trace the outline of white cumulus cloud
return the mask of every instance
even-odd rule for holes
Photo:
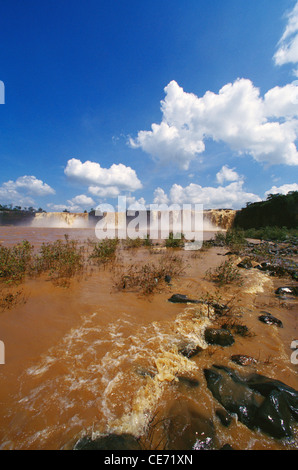
[[[285,184],[279,187],[275,186],[274,186],[264,194],[267,196],[270,194],[279,194],[286,195],[290,192],[294,191],[298,191],[298,184],[296,183],[292,183],[294,184]]]
[[[81,206],[91,206],[95,204],[94,200],[90,197],[87,196],[83,194],[76,196],[70,200],[71,204]]]
[[[55,194],[55,190],[47,184],[33,176],[29,176],[25,175],[18,178],[15,181],[11,180],[3,183],[0,187],[0,203],[5,204],[10,204],[24,206],[33,205],[35,204],[34,197],[46,196]]]
[[[154,199],[153,203],[156,204],[160,205],[161,204],[167,204],[169,203],[169,199],[165,192],[162,188],[157,188],[154,192]]]
[[[92,195],[102,197],[115,197],[122,191],[135,191],[143,187],[141,182],[138,178],[135,171],[131,168],[122,164],[114,164],[109,168],[102,168],[98,162],[87,161],[83,163],[78,159],[73,158],[67,161],[67,165],[64,171],[65,175],[71,180],[88,186],[88,190]]]
[[[225,164],[217,174],[216,177],[218,183],[222,185],[223,183],[227,181],[228,182],[236,181],[240,179],[240,177],[237,172],[234,171],[234,169],[231,169],[227,166]]]
[[[247,202],[256,202],[261,201],[260,197],[255,194],[246,192],[243,188],[244,183],[243,179],[238,181],[233,182],[226,186],[212,187],[203,187],[197,184],[191,184],[185,187],[175,183],[171,188],[169,194],[169,198],[160,188],[157,194],[161,194],[172,204],[203,204],[204,209],[221,208],[226,208],[239,209],[245,206]]]
[[[183,169],[187,169],[191,161],[205,151],[205,141],[209,139],[227,144],[232,150],[239,154],[250,154],[256,161],[277,164],[298,165],[298,152],[295,144],[298,134],[298,106],[294,106],[298,88],[293,85],[270,90],[263,99],[258,90],[249,79],[237,79],[234,83],[230,83],[222,87],[217,94],[208,90],[203,97],[199,97],[194,94],[185,92],[175,81],[171,81],[165,88],[166,98],[161,102],[162,120],[160,124],[153,123],[150,131],[140,131],[135,139],[130,139],[130,145],[134,148],[140,148],[162,163],[167,164],[175,164]]]

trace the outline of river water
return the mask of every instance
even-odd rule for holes
[[[298,339],[297,324],[297,305],[294,301],[282,302],[274,296],[274,289],[288,281],[270,277],[256,270],[243,271],[244,283],[242,287],[232,286],[219,290],[205,278],[206,270],[222,263],[226,249],[214,247],[206,251],[193,252],[179,251],[185,266],[183,274],[164,285],[153,296],[141,296],[136,292],[116,291],[115,286],[115,265],[106,266],[73,280],[68,288],[54,286],[47,278],[28,279],[21,286],[26,302],[0,314],[0,339],[5,343],[5,365],[0,365],[0,449],[70,449],[78,438],[86,434],[129,433],[139,438],[146,449],[163,449],[165,445],[166,418],[170,410],[183,408],[183,404],[187,403],[205,418],[213,421],[218,447],[229,444],[236,449],[297,449],[298,435],[290,441],[276,440],[258,431],[252,431],[235,419],[228,429],[222,426],[215,413],[219,406],[206,386],[203,369],[214,364],[226,365],[242,372],[243,368],[230,361],[233,354],[245,354],[257,358],[258,364],[245,368],[279,380],[298,390],[297,367],[291,363],[291,343]],[[176,292],[197,299],[212,296],[233,306],[233,312],[253,334],[248,337],[237,336],[235,344],[227,348],[206,345],[203,333],[210,320],[202,306],[173,304],[167,300]],[[56,229],[21,227],[0,227],[0,240],[3,245],[11,245],[25,239],[37,247],[43,242],[57,240],[67,233],[69,237],[82,241],[94,237],[94,231],[85,229]],[[118,254],[122,262],[127,265],[138,262],[155,263],[165,254],[165,250],[158,247],[152,250],[145,248],[126,250]],[[190,360],[178,353],[179,345],[186,341],[192,341],[203,348],[203,352]],[[283,322],[284,328],[265,325],[257,320],[262,310],[269,311]],[[190,380],[198,380],[199,386],[191,386]]]

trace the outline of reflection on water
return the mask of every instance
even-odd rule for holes
[[[297,447],[297,439],[288,443],[271,438],[260,432],[252,431],[234,419],[229,428],[223,427],[216,416],[217,403],[206,386],[203,369],[217,363],[244,370],[230,361],[233,354],[245,354],[256,358],[258,362],[247,369],[278,379],[297,389],[295,367],[290,361],[292,341],[297,339],[295,304],[282,305],[273,295],[277,280],[263,273],[244,270],[244,287],[231,287],[220,292],[204,278],[206,270],[221,263],[225,250],[221,248],[214,248],[201,253],[181,252],[186,265],[185,273],[179,278],[173,280],[152,297],[141,297],[135,292],[115,291],[112,266],[95,270],[91,276],[73,281],[68,289],[56,287],[46,279],[29,279],[21,286],[28,295],[28,302],[0,314],[0,337],[6,348],[6,364],[0,366],[0,449],[53,449],[70,448],[78,438],[86,433],[96,435],[109,432],[127,432],[143,439],[147,446],[162,445],[163,419],[169,411],[188,400],[202,416],[213,420],[219,445],[228,443],[237,449],[291,449]],[[234,345],[228,348],[209,346],[204,341],[204,331],[211,321],[212,312],[205,305],[190,305],[172,304],[167,301],[175,293],[185,294],[192,298],[205,298],[212,296],[233,306],[235,315],[255,334],[245,337],[237,337]],[[64,237],[65,229],[0,227],[0,239],[7,245],[26,239],[35,246]],[[154,262],[161,256],[159,252],[140,249],[127,251],[121,255],[125,263],[139,261]],[[257,320],[260,310],[269,310],[283,321],[284,329],[265,326]],[[180,345],[189,343],[202,348],[201,354],[189,359],[179,353]],[[94,231],[85,229],[68,229],[69,236],[82,241],[94,236]],[[160,422],[147,441],[148,427],[154,419]]]

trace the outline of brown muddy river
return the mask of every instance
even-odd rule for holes
[[[144,449],[163,449],[165,445],[165,422],[170,409],[183,410],[183,404],[188,403],[204,417],[213,421],[218,448],[228,443],[237,450],[297,449],[298,429],[294,429],[294,438],[290,440],[278,440],[258,431],[253,431],[234,418],[228,429],[222,425],[216,415],[219,406],[206,385],[203,370],[215,364],[228,366],[240,372],[255,372],[283,382],[298,390],[297,365],[291,364],[291,342],[298,340],[297,323],[297,300],[281,300],[274,295],[275,288],[288,284],[289,280],[277,279],[257,270],[241,271],[244,281],[242,287],[228,286],[219,289],[203,277],[208,269],[217,266],[224,260],[225,248],[213,247],[205,251],[194,252],[180,251],[185,267],[183,274],[172,280],[170,285],[165,283],[153,296],[141,296],[137,292],[117,291],[114,286],[115,276],[114,264],[72,280],[69,288],[58,287],[46,278],[28,279],[21,285],[26,301],[0,314],[0,339],[5,343],[5,364],[0,366],[0,449],[70,449],[80,436],[112,433],[128,433],[140,438]],[[202,332],[211,322],[205,309],[200,305],[171,304],[167,299],[177,293],[186,295],[193,299],[213,297],[232,306],[232,313],[254,333],[246,337],[235,336],[235,343],[231,347],[207,346]],[[37,247],[42,243],[60,238],[66,233],[72,238],[82,241],[93,236],[93,230],[50,229],[44,228],[0,227],[0,240],[3,245],[11,245],[26,239]],[[140,248],[118,252],[120,261],[127,264],[139,262],[154,263],[165,254],[165,250]],[[178,353],[179,344],[190,340],[203,348],[201,354],[189,359]],[[284,328],[266,325],[257,320],[261,311],[269,311],[283,322]],[[231,362],[231,355],[244,354],[256,358],[258,363],[244,368]],[[181,377],[198,381],[199,386],[190,386],[188,381],[176,378]]]

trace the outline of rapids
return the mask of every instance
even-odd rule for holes
[[[213,421],[219,447],[229,443],[234,449],[296,449],[298,441],[297,428],[292,441],[274,439],[259,431],[252,431],[234,418],[230,427],[224,428],[215,414],[219,406],[206,386],[203,370],[217,363],[244,371],[243,367],[235,365],[231,360],[232,355],[243,354],[254,357],[258,362],[245,368],[279,380],[298,390],[295,365],[291,363],[291,345],[297,338],[297,301],[282,302],[273,294],[276,288],[286,283],[256,270],[241,272],[245,282],[242,287],[230,286],[220,290],[204,278],[206,270],[221,264],[227,249],[214,247],[206,251],[193,252],[179,251],[185,263],[184,273],[167,284],[152,296],[142,296],[135,292],[117,291],[114,287],[115,266],[108,265],[72,281],[69,288],[56,287],[46,278],[28,279],[21,286],[27,301],[16,306],[11,310],[0,313],[0,339],[5,345],[5,365],[0,365],[0,449],[70,449],[77,440],[86,434],[96,436],[108,433],[128,433],[140,438],[143,447],[147,449],[163,449],[165,445],[165,424],[169,410],[178,409],[185,400],[204,417]],[[176,293],[184,294],[191,298],[215,298],[232,306],[235,317],[248,327],[253,334],[246,337],[235,336],[235,344],[227,348],[207,345],[204,339],[204,330],[212,324],[212,312],[204,305],[190,305],[172,304],[167,300]],[[0,239],[3,244],[10,245],[27,238],[36,248],[44,241],[53,241],[67,233],[70,237],[83,241],[93,236],[94,230],[35,227],[0,227]],[[154,262],[164,253],[163,249],[140,248],[120,252],[121,263]],[[265,325],[258,321],[258,316],[263,309],[269,311],[283,321],[284,329]],[[188,341],[203,348],[197,356],[188,359],[179,353],[180,345]]]

